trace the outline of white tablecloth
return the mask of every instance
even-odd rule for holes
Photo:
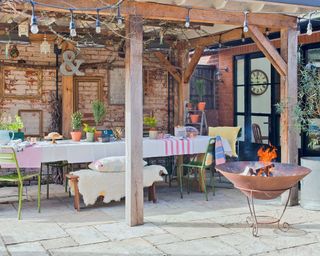
[[[27,148],[22,152],[17,153],[18,160],[20,167],[27,168],[38,168],[43,163],[59,161],[68,161],[68,163],[81,163],[90,162],[104,157],[113,156],[121,156],[125,155],[125,142],[123,141],[110,142],[106,143],[92,142],[76,142],[69,140],[64,140],[62,141],[57,141],[57,144],[52,144],[49,142],[40,142],[29,148]],[[169,140],[155,140],[147,138],[143,138],[143,158],[158,157],[163,157],[175,155],[193,154],[204,153],[207,147],[210,136],[198,136],[194,138],[185,140],[173,137]],[[224,147],[227,154],[231,152],[230,144],[225,140],[223,140]]]

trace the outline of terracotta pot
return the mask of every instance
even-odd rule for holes
[[[202,111],[206,110],[205,109],[206,102],[199,102],[198,105],[198,110]]]
[[[94,140],[97,141],[98,141],[98,138],[102,136],[102,131],[95,131],[94,136]]]
[[[199,119],[199,115],[197,114],[192,114],[190,115],[191,123],[198,123]]]
[[[156,130],[149,130],[149,138],[152,139],[157,139],[158,135],[158,131]]]
[[[75,131],[71,132],[71,137],[73,141],[80,141],[82,136],[82,132],[80,131]]]

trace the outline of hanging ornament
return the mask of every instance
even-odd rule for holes
[[[44,39],[40,46],[40,52],[41,54],[45,54],[45,55],[49,53],[50,53],[50,45],[47,40],[46,38],[46,34],[44,37]]]
[[[19,52],[16,45],[12,45],[10,48],[10,56],[11,58],[15,58],[19,56]]]

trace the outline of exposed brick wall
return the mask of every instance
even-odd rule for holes
[[[148,113],[152,112],[159,121],[158,123],[159,129],[166,130],[167,126],[167,73],[152,54],[149,53],[144,55],[144,112]],[[12,115],[17,114],[19,109],[38,109],[43,110],[43,129],[44,133],[50,132],[49,124],[50,125],[49,103],[50,94],[55,92],[55,69],[43,70],[43,74],[42,93],[39,99],[13,99],[3,98],[0,103],[1,110],[9,111]],[[104,126],[108,127],[113,126],[120,126],[124,127],[124,105],[109,105],[109,74],[107,66],[97,68],[85,68],[85,76],[94,77],[98,76],[102,78],[103,82],[102,91],[102,98],[107,109],[107,115],[104,121]],[[27,46],[17,46],[20,53],[16,59],[11,59],[5,60],[5,46],[0,44],[0,66],[5,68],[3,61],[7,62],[20,60],[24,60],[28,63],[32,64],[51,65],[55,66],[55,54],[44,55],[40,54],[40,47],[39,43],[35,42]],[[120,66],[124,67],[124,59],[119,58],[113,49],[81,49],[78,59],[85,59],[84,63],[105,61],[106,59],[113,60],[112,66]],[[82,98],[86,96],[84,109],[90,110],[93,98],[86,98],[93,93],[88,91],[81,91]],[[82,85],[87,85],[85,90],[91,90],[90,83]],[[61,82],[59,82],[60,90],[61,93]],[[61,74],[59,74],[60,79],[61,81]]]

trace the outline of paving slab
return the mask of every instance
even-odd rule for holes
[[[59,249],[51,250],[50,252],[52,256],[63,256],[86,255],[105,256],[128,255],[141,255],[145,256],[152,255],[156,256],[159,255],[163,256],[164,254],[158,249],[154,247],[149,243],[140,238],[130,239],[126,240],[103,243],[88,245],[83,245],[78,247],[74,247]]]
[[[131,238],[140,237],[159,234],[163,234],[166,232],[155,225],[154,225],[150,223],[146,223],[143,225],[138,226],[134,227],[129,227],[126,223],[122,222],[119,222],[115,223],[100,225],[96,225],[95,228],[100,231],[106,236],[112,240],[112,241],[119,240],[129,239]]]
[[[171,234],[161,234],[159,235],[155,235],[143,237],[143,239],[144,239],[154,245],[158,245],[165,244],[175,243],[181,241],[183,241],[182,240],[175,236]]]
[[[253,255],[260,256],[305,256],[319,256],[320,254],[320,243],[314,243],[306,245],[294,247],[292,248],[276,250],[277,251],[271,251],[259,254],[255,254]]]
[[[158,248],[165,253],[171,255],[196,256],[194,255],[201,256],[215,255],[220,256],[229,256],[240,255],[240,251],[239,251],[231,246],[229,246],[217,238],[203,238],[205,239],[200,239],[169,244],[159,245]]]
[[[24,243],[13,245],[9,245],[8,248],[9,253],[10,251],[11,256],[47,256],[49,255],[44,248],[39,242],[34,242],[30,243]]]
[[[104,234],[93,227],[91,226],[83,226],[85,227],[70,228],[65,230],[71,237],[71,238],[79,244],[81,245],[95,243],[104,242],[109,241],[109,237],[108,239]]]
[[[46,250],[62,248],[67,247],[78,246],[78,242],[77,244],[71,237],[65,237],[61,238],[46,240],[39,241],[42,245]]]
[[[36,221],[28,221],[20,220],[22,221],[14,220],[6,220],[0,219],[0,233],[2,236],[5,244],[21,243],[41,240],[59,238],[69,236],[59,225],[55,223]]]
[[[0,254],[1,256],[5,256],[9,255],[4,243],[1,237],[0,238]]]

